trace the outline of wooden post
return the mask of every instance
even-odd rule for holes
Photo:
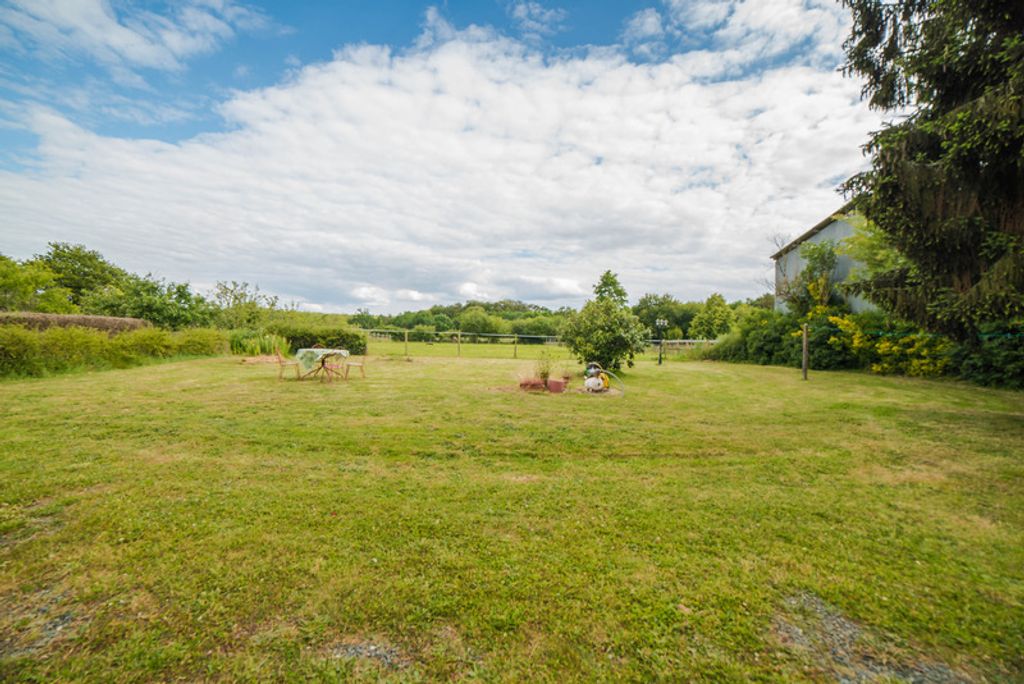
[[[518,345],[518,334],[514,335],[514,358],[519,358],[517,357]]]
[[[408,348],[409,340],[409,333],[407,329],[404,333],[405,355],[408,360],[409,357],[409,346]]]
[[[457,332],[457,356],[461,358],[461,330]]]
[[[802,370],[803,380],[807,380],[808,376],[809,360],[809,351],[808,326],[805,322],[802,327]]]

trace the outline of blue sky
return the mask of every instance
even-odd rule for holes
[[[715,290],[734,298],[759,294],[772,233],[798,233],[840,205],[834,183],[863,167],[859,146],[881,121],[859,101],[859,84],[837,75],[847,18],[832,0],[653,0],[646,2],[455,1],[241,2],[222,0],[129,3],[99,0],[0,1],[0,252],[24,259],[54,240],[83,242],[127,267],[206,287],[225,279],[246,280],[313,310],[399,310],[472,297],[518,297],[550,305],[579,304],[604,269],[618,270],[634,299],[649,290],[702,299]]]

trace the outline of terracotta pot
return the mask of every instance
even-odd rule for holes
[[[545,386],[543,381],[537,378],[533,378],[531,379],[521,380],[519,384],[520,388],[524,390],[543,390]]]
[[[555,393],[562,393],[565,389],[566,385],[566,381],[559,379],[550,378],[547,382],[547,387],[550,392]]]

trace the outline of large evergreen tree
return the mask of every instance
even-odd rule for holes
[[[873,135],[866,149],[871,158],[871,169],[849,180],[844,188],[856,197],[858,207],[878,228],[892,247],[905,257],[906,262],[857,283],[859,291],[891,313],[964,341],[974,339],[981,324],[1024,316],[1024,1],[1008,0],[842,0],[853,14],[853,27],[845,46],[847,56],[846,73],[866,78],[863,93],[873,108],[909,115]]]

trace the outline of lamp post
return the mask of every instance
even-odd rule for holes
[[[655,323],[659,334],[659,350],[658,365],[662,365],[664,346],[663,331],[668,325],[668,321],[665,319],[658,318]]]

